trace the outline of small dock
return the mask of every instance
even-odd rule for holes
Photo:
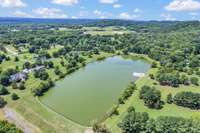
[[[143,73],[133,72],[133,76],[139,78],[146,76],[145,75],[145,73]]]

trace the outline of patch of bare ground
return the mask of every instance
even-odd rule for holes
[[[5,120],[9,121],[9,122],[14,124],[19,128],[25,133],[41,133],[41,131],[35,126],[29,122],[27,121],[14,110],[8,107],[4,107],[3,110]]]
[[[95,132],[91,129],[93,128],[87,128],[84,133],[93,133]]]

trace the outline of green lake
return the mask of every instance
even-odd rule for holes
[[[83,68],[68,76],[62,80],[56,82],[55,87],[42,97],[40,99],[41,102],[53,110],[67,118],[80,124],[85,125],[89,125],[95,120],[102,118],[105,114],[117,101],[120,96],[126,88],[130,81],[134,81],[138,79],[133,76],[133,72],[145,73],[150,69],[150,64],[142,60],[126,59],[120,56],[111,57],[106,59],[102,61],[98,61],[91,63],[87,65]]]

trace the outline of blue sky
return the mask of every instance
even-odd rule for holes
[[[92,18],[90,19],[97,18],[121,19],[144,20],[200,20],[200,0],[0,0],[0,17],[22,17],[45,18]]]

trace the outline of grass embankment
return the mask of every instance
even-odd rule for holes
[[[137,89],[134,93],[125,103],[125,104],[119,106],[118,111],[119,111],[119,115],[115,115],[109,118],[104,122],[109,129],[110,129],[112,133],[119,133],[121,132],[119,128],[117,126],[118,123],[122,121],[127,112],[127,110],[130,106],[134,106],[137,112],[147,112],[151,118],[155,118],[159,116],[172,116],[188,118],[195,117],[200,117],[200,111],[191,110],[191,109],[178,106],[173,104],[167,104],[166,102],[162,109],[158,110],[154,109],[149,109],[148,107],[144,106],[144,104],[143,100],[139,99],[139,91],[141,87],[145,85],[154,86],[159,90],[161,91],[162,99],[165,102],[168,94],[171,93],[174,95],[178,92],[185,91],[199,92],[200,87],[191,85],[189,86],[183,86],[183,85],[177,88],[174,88],[166,86],[160,86],[159,83],[154,80],[150,79],[148,75],[151,74],[155,74],[158,70],[157,68],[153,68],[149,70],[148,74],[144,77],[136,81]],[[143,57],[149,61],[152,61],[148,57],[142,56]],[[154,84],[156,83],[157,85]]]
[[[40,129],[42,133],[53,133],[57,132],[62,133],[74,133],[81,133],[85,131],[87,127],[82,126],[67,119],[41,104],[33,95],[31,90],[39,85],[41,81],[38,79],[34,78],[33,74],[30,74],[28,79],[25,84],[26,88],[25,90],[15,90],[10,87],[9,90],[10,94],[4,97],[8,102],[7,106],[12,109],[13,109],[19,114],[26,120]],[[34,62],[33,57],[34,56],[28,53],[24,53],[19,55],[20,62],[14,62],[14,57],[12,56],[10,61],[2,62],[1,67],[5,70],[9,68],[15,68],[17,65],[22,71],[22,66],[25,61],[27,61]],[[86,57],[85,55],[86,63],[88,63],[97,60],[98,58],[103,56],[108,57],[112,55],[110,54],[102,53],[99,55],[95,55],[91,58]],[[64,73],[66,72],[66,68],[60,65],[61,58],[53,58],[52,61],[53,61],[55,66],[59,66],[61,71]],[[48,69],[49,76],[55,81],[58,80],[58,76],[55,75],[54,70],[55,69]],[[19,100],[15,101],[11,100],[11,94],[13,93],[17,93],[20,98]],[[50,53],[53,51],[49,51]],[[1,114],[0,117],[1,119]]]

